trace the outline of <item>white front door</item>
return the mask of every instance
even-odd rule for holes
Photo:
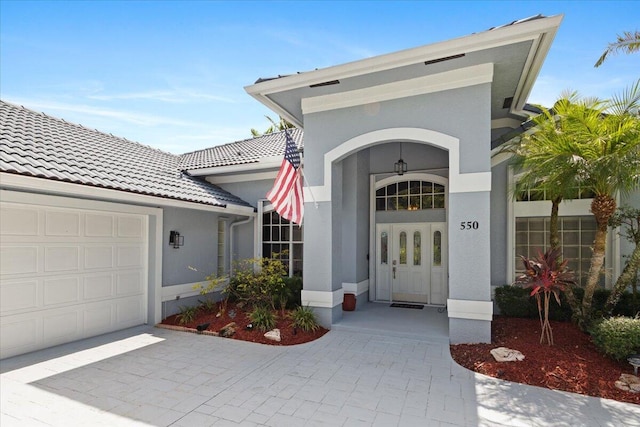
[[[447,296],[445,231],[446,223],[409,223],[407,224],[377,224],[376,229],[376,295],[378,300],[389,301],[398,301],[442,305],[446,303]]]

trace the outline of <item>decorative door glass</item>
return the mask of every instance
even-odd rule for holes
[[[399,238],[399,264],[404,265],[408,264],[407,263],[407,235],[404,231],[400,233]]]
[[[413,241],[413,265],[417,265],[415,266],[421,265],[421,234],[418,230],[414,232]]]

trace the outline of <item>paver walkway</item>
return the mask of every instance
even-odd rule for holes
[[[371,426],[640,426],[640,406],[506,382],[476,374],[456,365],[452,360],[446,342],[399,336],[396,332],[378,333],[356,328],[336,328],[315,342],[291,347],[273,347],[214,337],[171,331],[146,326],[135,328],[10,359],[0,362],[1,426],[121,426],[141,425],[164,426]]]

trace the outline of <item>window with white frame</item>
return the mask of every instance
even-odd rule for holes
[[[576,282],[584,284],[588,274],[592,252],[592,246],[595,238],[596,228],[595,217],[591,216],[568,216],[560,217],[558,226],[560,237],[560,242],[563,258],[569,260],[568,267],[576,273]],[[539,251],[543,252],[550,246],[549,237],[549,229],[550,219],[546,217],[516,217],[515,222],[515,271],[517,275],[523,273],[523,267],[520,256],[531,257],[536,257]],[[601,277],[601,285],[604,286],[604,277]]]
[[[441,184],[427,181],[410,180],[408,181],[401,181],[392,183],[376,190],[376,211],[416,210],[433,209],[445,209],[445,186]]]
[[[262,233],[262,256],[268,258],[276,256],[283,262],[290,276],[301,276],[303,267],[303,228],[281,217],[276,211],[271,211],[263,214]]]

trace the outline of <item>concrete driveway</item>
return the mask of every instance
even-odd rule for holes
[[[1,427],[18,426],[122,425],[181,426],[400,426],[640,426],[640,406],[506,382],[473,373],[453,363],[445,340],[389,331],[339,326],[313,343],[289,347],[274,347],[214,337],[171,331],[147,326],[135,328],[1,361]]]

